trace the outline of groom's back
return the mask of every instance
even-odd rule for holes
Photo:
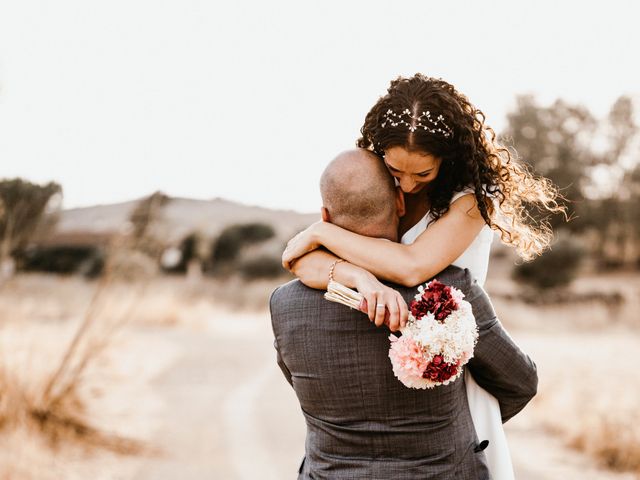
[[[473,452],[476,440],[467,404],[463,380],[429,390],[415,390],[405,387],[394,377],[388,356],[389,332],[386,328],[377,328],[361,313],[325,300],[321,292],[307,288],[297,280],[280,287],[271,297],[272,322],[281,366],[293,385],[307,422],[306,460],[301,478],[321,478],[468,479],[484,478],[477,473],[484,470],[484,456]],[[400,289],[407,300],[414,294],[414,290]]]

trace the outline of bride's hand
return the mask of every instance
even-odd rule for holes
[[[373,275],[366,271],[356,279],[356,289],[365,297],[360,308],[363,312],[368,314],[370,320],[375,323],[379,328],[383,323],[387,324],[390,330],[395,332],[401,327],[405,327],[408,317],[408,307],[403,297],[395,290],[383,284]]]
[[[320,246],[316,239],[316,233],[321,228],[322,220],[313,224],[306,229],[294,236],[288,243],[282,255],[282,266],[291,272],[293,263],[299,258],[316,249]]]

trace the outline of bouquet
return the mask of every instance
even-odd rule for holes
[[[464,294],[458,289],[434,280],[419,288],[410,306],[410,311],[407,325],[400,330],[401,336],[390,335],[389,356],[395,376],[408,388],[424,389],[451,383],[461,375],[463,366],[472,358],[478,335],[477,327],[470,303],[464,300]],[[324,298],[358,309],[363,298],[361,294],[331,280]]]

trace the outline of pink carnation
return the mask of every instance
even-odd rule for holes
[[[429,362],[426,359],[423,351],[420,347],[413,339],[408,336],[403,336],[399,338],[393,335],[390,335],[391,344],[389,354],[395,374],[401,382],[408,386],[416,382],[420,382]]]

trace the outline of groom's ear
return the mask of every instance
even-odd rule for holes
[[[396,188],[396,205],[398,217],[402,217],[404,216],[406,212],[405,207],[404,195],[401,188],[397,187]]]
[[[322,219],[325,223],[326,222],[330,223],[330,217],[329,212],[327,208],[323,206],[322,208],[321,206],[321,213]]]

